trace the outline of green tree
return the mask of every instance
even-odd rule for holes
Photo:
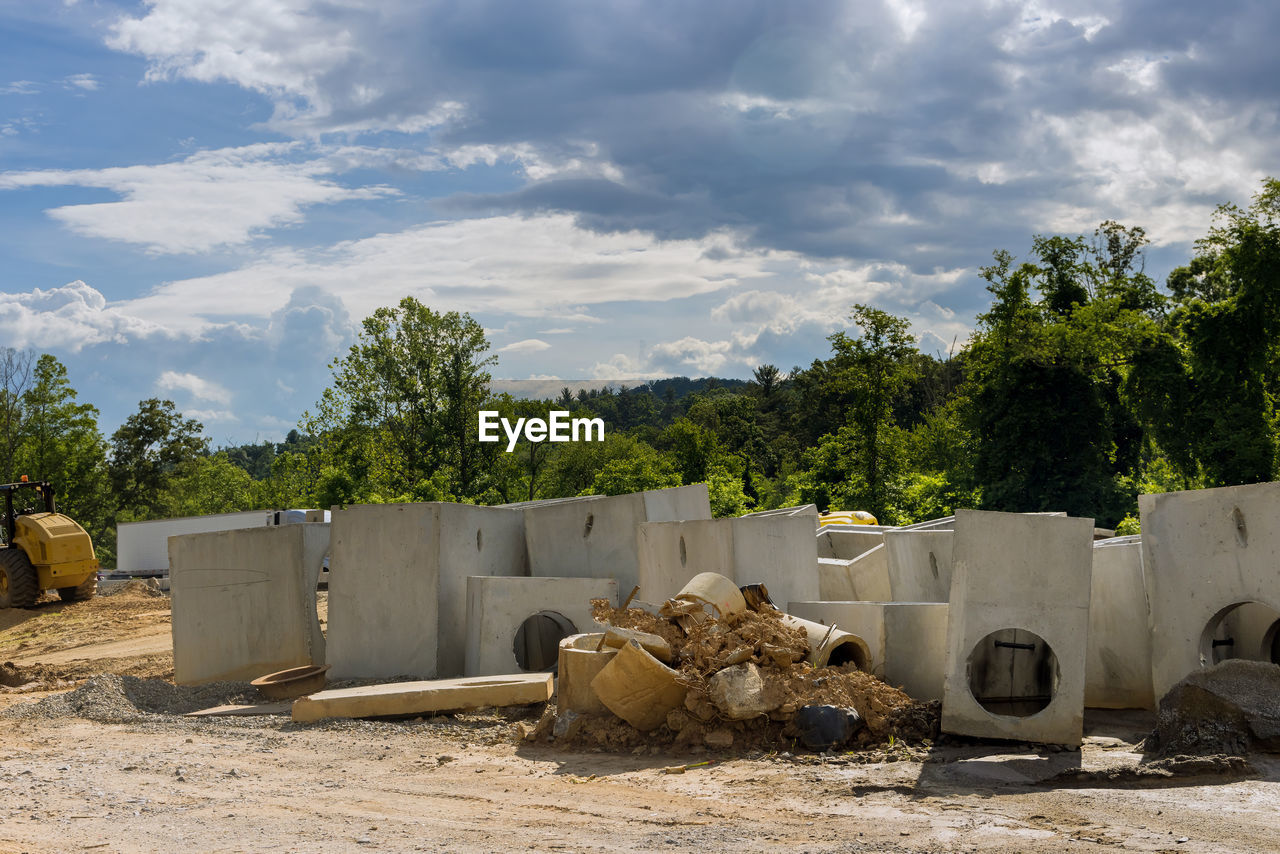
[[[203,425],[194,419],[183,419],[172,401],[152,398],[140,402],[138,412],[131,415],[111,437],[112,451],[108,469],[114,497],[123,521],[159,518],[164,515],[170,482],[179,468],[207,452],[209,440],[202,435]]]
[[[181,517],[225,513],[253,509],[260,506],[257,502],[259,493],[249,473],[230,461],[226,451],[211,455],[195,457],[179,464],[166,484],[163,499],[166,516]]]
[[[16,471],[16,458],[22,438],[23,413],[22,404],[23,397],[32,380],[32,366],[35,355],[29,350],[18,350],[10,347],[0,348],[0,482],[8,483],[14,481],[20,473]]]

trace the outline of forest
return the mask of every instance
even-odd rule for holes
[[[482,326],[467,314],[435,311],[410,296],[365,318],[349,351],[332,359],[332,382],[283,441],[213,448],[200,423],[184,417],[171,400],[148,399],[109,437],[100,432],[97,408],[80,400],[64,365],[52,354],[0,348],[0,483],[26,476],[55,483],[61,508],[89,530],[104,566],[113,566],[116,522],[260,509],[419,501],[494,504],[587,494],[609,494],[705,482],[718,517],[802,503],[872,512],[882,523],[899,524],[946,515],[958,507],[1016,511],[1066,511],[1122,532],[1136,532],[1138,494],[1276,480],[1280,462],[1276,402],[1280,389],[1280,181],[1268,178],[1248,208],[1221,205],[1188,261],[1159,284],[1145,273],[1146,231],[1107,220],[1090,235],[1034,237],[1023,261],[1001,248],[980,272],[992,299],[969,340],[945,357],[919,352],[906,320],[865,304],[850,306],[846,330],[831,335],[808,366],[759,365],[749,380],[677,377],[629,387],[564,388],[556,400],[527,400],[490,392],[492,357]],[[545,416],[553,408],[605,420],[604,442],[491,444],[477,442],[477,412],[496,409],[506,418]]]

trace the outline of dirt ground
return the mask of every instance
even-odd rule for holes
[[[176,697],[183,691],[160,681],[172,679],[167,598],[136,589],[82,604],[43,603],[32,611],[0,611],[0,675],[0,853],[88,851],[602,851],[653,850],[863,852],[1077,851],[1098,850],[1221,852],[1280,851],[1275,817],[1280,806],[1280,756],[1147,762],[1134,748],[1152,720],[1136,712],[1091,715],[1081,752],[972,741],[884,745],[837,755],[794,754],[782,743],[742,755],[730,752],[670,753],[642,748],[621,755],[521,741],[541,710],[536,708],[397,721],[336,721],[294,725],[286,715],[246,718],[192,718],[154,712],[139,696]],[[90,676],[99,672],[136,676],[135,681]]]

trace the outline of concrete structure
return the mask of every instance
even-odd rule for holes
[[[469,577],[467,581],[465,672],[469,677],[554,668],[561,639],[577,634],[594,631],[597,627],[591,615],[590,600],[596,598],[608,599],[615,607],[618,603],[618,584],[614,579]],[[526,651],[527,664],[543,650],[541,666],[523,667],[518,659],[518,645]]]
[[[1213,640],[1222,622],[1235,606],[1254,601],[1280,612],[1280,483],[1268,483],[1154,495],[1139,495],[1145,578],[1151,610],[1153,692],[1158,699],[1190,672],[1214,661]]]
[[[760,515],[721,519],[680,522],[651,522],[640,525],[637,581],[645,598],[660,601],[675,595],[692,578],[702,572],[714,572],[733,580],[738,586],[764,582],[775,602],[819,598],[815,530],[817,516],[810,514]]]
[[[615,578],[623,591],[629,592],[638,582],[638,528],[643,522],[711,519],[707,488],[704,483],[689,486],[624,495],[531,505],[523,508],[529,575],[546,577]]]
[[[825,625],[834,625],[863,639],[868,648],[872,673],[918,700],[942,700],[946,658],[948,604],[944,603],[884,603],[824,601],[820,602],[790,602],[786,610],[795,616]]]
[[[1082,738],[1086,648],[1089,616],[1093,519],[971,511],[956,512],[952,583],[941,729],[954,734],[1078,745]]]
[[[891,601],[904,602],[949,602],[950,596],[954,532],[946,529],[886,530],[884,538]]]
[[[607,714],[608,710],[595,694],[591,687],[592,680],[612,659],[617,652],[616,648],[603,644],[605,633],[583,633],[563,638],[559,644],[556,693],[557,712],[573,711],[582,714],[600,715]]]
[[[850,568],[852,561],[830,558],[818,557],[818,573],[819,601],[857,601],[858,597]]]
[[[511,509],[434,502],[391,505],[359,505],[334,512],[334,534],[330,568],[330,658],[336,678],[412,676],[416,677],[459,676],[465,671],[467,576],[518,576],[526,574],[522,511]]]
[[[135,575],[164,575],[170,571],[168,540],[171,536],[265,527],[271,523],[271,512],[263,510],[117,524],[117,572]]]
[[[892,600],[892,594],[888,570],[886,546],[882,543],[849,562],[848,571],[853,585],[856,600],[863,601],[883,602]]]
[[[315,587],[329,543],[329,525],[301,524],[288,526],[190,534],[172,537],[168,542],[172,603],[172,625],[175,683],[186,685],[221,680],[248,680],[290,667],[325,663],[325,642],[316,613]]]
[[[328,718],[353,718],[410,715],[488,707],[523,705],[548,701],[552,697],[554,677],[550,674],[516,674],[478,678],[405,682],[327,690],[296,700],[292,707],[292,720],[299,722],[310,722]]]
[[[884,531],[892,529],[881,526],[822,526],[817,533],[817,549],[819,557],[847,560],[856,558],[882,543]]]
[[[1098,541],[1094,543],[1086,665],[1085,706],[1095,708],[1155,708],[1151,678],[1151,637],[1148,619],[1149,613],[1143,575],[1141,537],[1131,536]]]
[[[738,518],[754,517],[753,518],[773,516],[806,516],[819,517],[819,513],[815,504],[802,505],[780,508],[772,510],[754,512]]]
[[[1214,664],[1230,658],[1276,663],[1280,665],[1280,613],[1260,603],[1250,602],[1233,609],[1225,615],[1214,637]]]
[[[902,526],[901,530],[909,530],[913,531],[928,530],[953,530],[956,516],[949,516],[920,522]]]

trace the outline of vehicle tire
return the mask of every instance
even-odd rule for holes
[[[17,547],[0,548],[0,608],[26,608],[34,605],[42,592],[38,587],[38,579],[37,572],[24,551]]]
[[[91,599],[97,594],[97,574],[95,573],[78,586],[57,588],[57,592],[63,602],[81,601]]]

